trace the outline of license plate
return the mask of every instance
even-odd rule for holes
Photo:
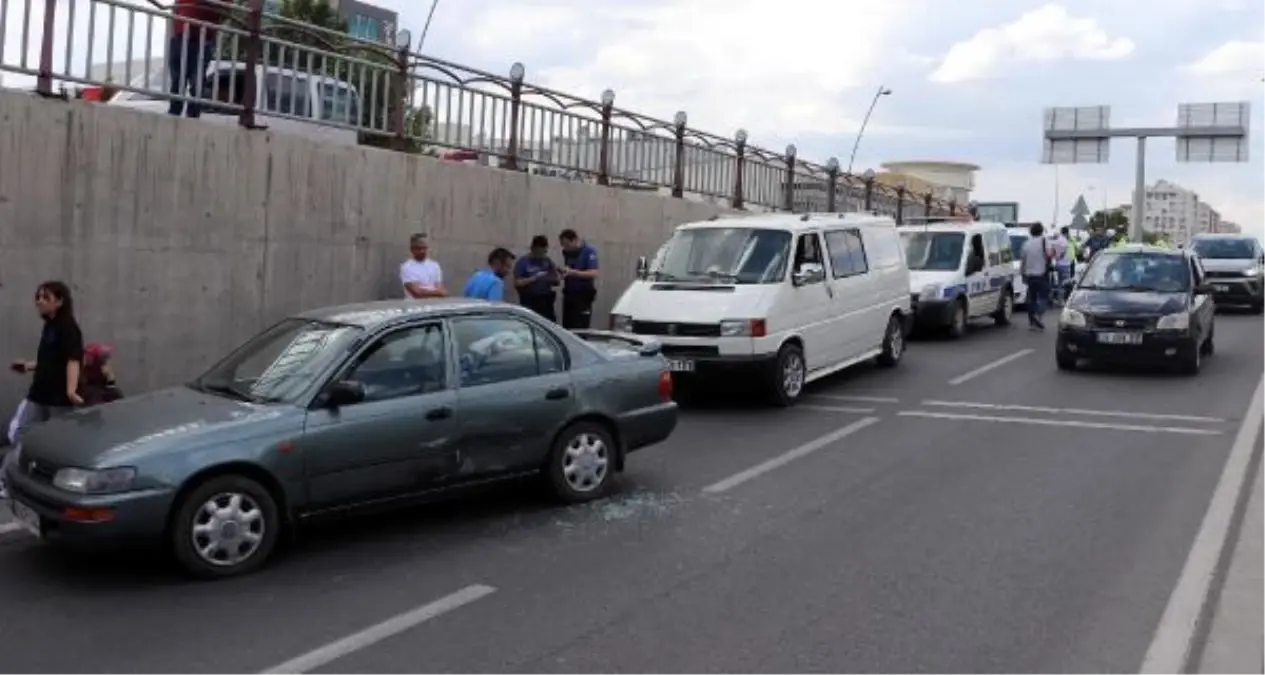
[[[695,368],[694,362],[690,360],[678,359],[668,359],[668,367],[671,372],[693,372]]]
[[[1216,292],[1229,292],[1229,286],[1220,284],[1214,284],[1212,289]]]
[[[10,502],[12,513],[17,523],[36,537],[42,536],[42,530],[40,516],[30,508],[20,502],[14,500]]]
[[[1111,332],[1109,333],[1098,333],[1097,338],[1098,342],[1106,344],[1127,345],[1137,345],[1142,343],[1143,339],[1142,333],[1118,332]]]

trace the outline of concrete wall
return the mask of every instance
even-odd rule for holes
[[[178,383],[198,373],[227,350],[266,325],[296,311],[329,304],[401,296],[396,274],[412,231],[429,231],[448,286],[457,292],[494,245],[522,252],[534,234],[546,234],[554,243],[560,229],[571,227],[600,249],[603,265],[596,322],[605,323],[607,311],[632,277],[637,255],[651,255],[676,224],[711,217],[716,206],[363,148],[325,145],[309,140],[79,102],[64,103],[0,90],[0,353],[0,358],[33,357],[40,326],[32,306],[33,291],[40,281],[59,278],[71,284],[86,339],[114,343],[121,382],[133,391]],[[7,413],[25,391],[25,378],[6,373],[0,375],[0,413]]]

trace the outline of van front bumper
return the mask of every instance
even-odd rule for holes
[[[942,299],[922,300],[916,295],[911,294],[911,303],[910,307],[914,325],[920,327],[947,326],[952,323],[955,304],[955,299]]]

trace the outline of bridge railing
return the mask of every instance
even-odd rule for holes
[[[130,98],[136,107],[165,110],[172,101],[199,106],[207,115],[232,116],[245,130],[298,122],[396,151],[473,158],[487,165],[628,189],[656,190],[680,198],[708,201],[734,209],[809,211],[872,210],[898,218],[955,215],[960,205],[879,182],[871,170],[857,176],[843,172],[835,158],[819,164],[802,159],[793,145],[780,152],[751,145],[745,130],[724,137],[691,127],[685,110],[666,120],[620,108],[612,89],[591,100],[530,83],[520,62],[501,76],[414,52],[406,31],[385,35],[383,43],[361,39],[341,31],[335,15],[322,27],[264,11],[263,0],[213,1],[216,15],[199,19],[178,17],[160,0],[0,0],[0,72],[34,78],[36,94],[50,98],[82,95],[116,104]],[[188,87],[172,87],[172,81],[190,82]]]

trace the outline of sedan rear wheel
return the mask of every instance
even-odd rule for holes
[[[575,423],[566,428],[555,441],[546,471],[553,491],[559,499],[569,503],[581,503],[603,497],[612,483],[616,460],[617,447],[610,433],[602,424],[585,421]]]

